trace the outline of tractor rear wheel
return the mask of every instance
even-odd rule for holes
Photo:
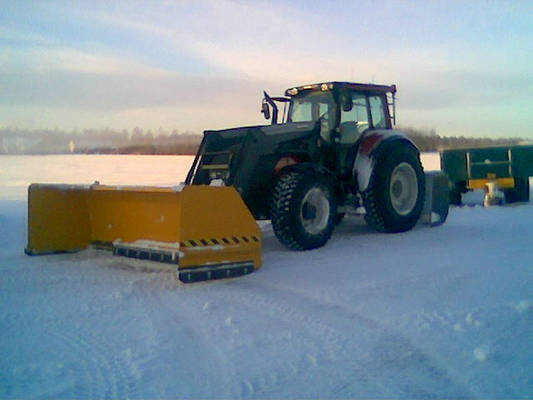
[[[391,151],[384,152],[379,156],[371,176],[367,190],[363,194],[363,202],[366,210],[365,219],[367,223],[375,229],[382,232],[402,232],[411,229],[417,222],[422,211],[425,192],[425,179],[422,166],[416,149],[403,145],[388,149]]]
[[[279,241],[287,247],[296,250],[308,250],[323,246],[329,239],[335,226],[336,204],[334,192],[330,184],[324,176],[309,172],[289,172],[281,176],[274,187],[271,208],[271,219],[274,232]]]

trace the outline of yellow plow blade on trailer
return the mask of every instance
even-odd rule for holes
[[[110,249],[117,255],[175,264],[180,278],[184,283],[237,276],[249,273],[261,266],[261,231],[238,192],[232,187],[186,186],[180,189],[149,187],[120,187],[95,184],[90,186],[31,184],[28,195],[28,243],[25,252],[32,255],[79,251],[92,245]]]

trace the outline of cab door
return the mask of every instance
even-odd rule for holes
[[[370,127],[370,118],[368,98],[365,94],[352,92],[351,96],[348,99],[348,104],[345,103],[341,105],[338,139],[337,144],[337,169],[341,175],[350,175],[357,148],[357,144],[360,138]]]

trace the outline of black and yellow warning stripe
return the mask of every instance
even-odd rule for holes
[[[180,247],[191,248],[205,246],[214,246],[218,245],[225,246],[235,246],[239,245],[244,246],[256,243],[260,243],[260,237],[253,235],[246,235],[244,236],[232,236],[217,238],[205,238],[185,240],[180,242]]]

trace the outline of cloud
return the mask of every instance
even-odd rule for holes
[[[55,42],[47,36],[33,32],[25,31],[11,27],[0,26],[0,38],[5,42],[14,42],[23,44],[40,45],[49,45]]]
[[[280,88],[304,83],[333,80],[349,80],[390,83],[399,78],[421,70],[449,68],[454,59],[452,52],[441,49],[438,43],[421,47],[392,32],[395,36],[388,37],[365,19],[356,24],[346,16],[339,16],[332,12],[318,13],[310,11],[305,8],[276,3],[253,3],[222,0],[216,3],[201,1],[191,4],[171,3],[167,5],[156,4],[144,9],[143,19],[135,12],[112,14],[101,11],[85,12],[79,16],[97,24],[103,24],[138,37],[151,37],[154,42],[166,44],[175,57],[193,58],[209,66],[203,73],[265,81]],[[352,14],[356,11],[342,4],[344,11]],[[337,22],[352,25],[341,27],[337,26]],[[387,32],[395,29],[390,27],[384,27]]]
[[[187,12],[193,14],[184,19],[185,12],[179,5],[166,9],[161,6],[145,10],[147,18],[140,19],[136,14],[111,14],[95,11],[81,16],[97,23],[104,24],[140,37],[152,36],[154,42],[166,42],[175,56],[182,55],[200,60],[218,74],[235,77],[264,80],[272,82],[290,82],[282,85],[288,86],[333,75],[349,75],[353,64],[357,62],[357,71],[367,73],[369,63],[358,58],[368,55],[363,51],[351,55],[346,53],[336,34],[329,33],[326,25],[315,15],[306,14],[305,10],[296,10],[286,6],[257,3],[241,3],[229,1],[211,2],[199,2]],[[169,21],[168,15],[177,16]]]
[[[239,102],[233,99],[233,103],[229,102],[223,105],[205,105],[201,107],[197,105],[192,106],[186,105],[178,107],[174,106],[156,106],[113,109],[91,109],[66,106],[28,105],[23,108],[16,106],[0,106],[0,126],[9,126],[32,129],[68,129],[102,128],[109,127],[117,129],[132,129],[138,126],[144,129],[156,130],[160,127],[167,129],[177,129],[181,132],[188,131],[199,133],[207,129],[221,129],[231,127],[264,124],[265,120],[259,112],[260,100],[258,96],[252,101]]]
[[[13,71],[0,73],[0,104],[6,105],[60,107],[69,106],[75,108],[81,108],[99,110],[114,109],[126,109],[134,107],[156,107],[164,105],[183,106],[205,106],[232,103],[244,93],[255,91],[260,94],[260,88],[245,80],[221,78],[182,77],[177,74],[150,74],[146,75],[103,73],[63,70],[49,70],[45,71]]]
[[[445,70],[443,71],[422,71],[410,76],[408,74],[399,87],[399,92],[398,96],[405,108],[413,110],[429,110],[440,109],[445,110],[452,107],[474,108],[488,106],[523,106],[530,101],[529,94],[533,89],[533,75],[514,72],[492,72],[464,70]]]
[[[488,126],[482,120],[504,103],[506,116],[498,116],[500,122],[517,116],[512,107],[523,110],[531,107],[530,93],[533,80],[529,62],[516,62],[512,56],[523,41],[493,48],[482,42],[483,54],[471,46],[479,30],[463,40],[459,32],[468,32],[470,25],[454,18],[449,6],[429,6],[444,13],[432,15],[431,20],[420,20],[428,12],[416,7],[386,7],[378,13],[370,2],[333,2],[327,9],[318,3],[301,3],[185,0],[178,2],[141,2],[57,4],[44,2],[39,7],[42,20],[34,16],[38,26],[55,26],[48,29],[0,27],[4,40],[0,54],[0,102],[4,111],[0,121],[13,120],[24,121],[23,112],[14,112],[17,107],[27,110],[28,120],[41,118],[48,124],[56,117],[56,125],[67,125],[87,121],[88,126],[108,123],[119,128],[137,119],[150,128],[163,125],[209,127],[220,122],[231,126],[255,122],[262,88],[274,95],[293,85],[334,80],[348,80],[398,85],[400,120],[437,128],[439,133],[460,132],[461,124],[475,127],[470,117],[474,114],[485,131]],[[491,32],[492,24],[486,24],[482,33]],[[455,30],[447,32],[450,20]],[[508,26],[502,23],[497,26],[501,30]],[[6,108],[18,116],[12,118]],[[96,123],[90,123],[91,112]]]
[[[91,74],[154,76],[169,75],[169,71],[159,68],[144,65],[133,59],[126,59],[96,51],[88,52],[70,48],[39,46],[31,46],[33,47],[13,48],[4,48],[2,53],[3,55],[0,62],[0,73],[21,72],[50,72],[61,71],[80,72]]]

